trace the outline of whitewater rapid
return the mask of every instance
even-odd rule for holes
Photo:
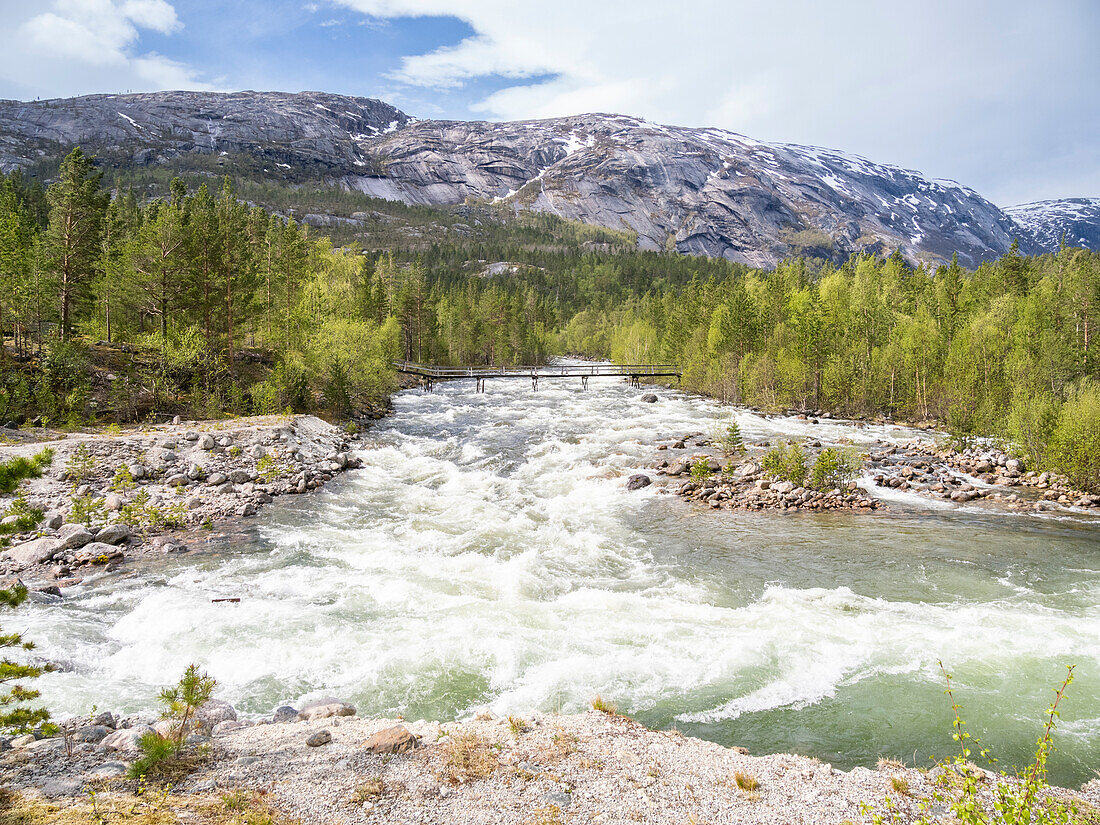
[[[648,724],[671,727],[762,752],[794,750],[850,766],[884,755],[912,759],[950,747],[949,718],[938,661],[952,669],[972,725],[1012,758],[1034,742],[1037,718],[1065,664],[1077,664],[1056,771],[1071,779],[1088,774],[1100,753],[1100,528],[1095,521],[997,515],[981,509],[895,497],[886,513],[751,513],[700,509],[653,487],[627,493],[624,477],[657,461],[656,444],[736,417],[747,442],[802,437],[869,447],[878,440],[899,444],[919,434],[897,427],[765,417],[661,388],[657,404],[641,403],[641,392],[605,378],[583,392],[578,382],[492,382],[484,395],[462,382],[396,395],[393,412],[364,441],[363,467],[309,496],[280,500],[214,551],[165,561],[161,567],[110,574],[68,592],[62,604],[35,603],[12,617],[62,669],[39,680],[44,696],[57,711],[85,713],[91,705],[123,712],[153,707],[159,689],[196,661],[220,681],[219,695],[256,717],[311,697],[331,694],[355,703],[362,714],[448,719],[489,711],[581,710],[597,693]],[[212,603],[211,598],[240,597],[238,604]]]

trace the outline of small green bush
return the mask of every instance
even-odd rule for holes
[[[690,475],[693,480],[700,481],[707,479],[712,473],[710,466],[710,460],[707,458],[700,458],[691,466]]]
[[[796,443],[786,443],[771,449],[762,457],[761,466],[767,476],[776,481],[788,481],[799,487],[805,484],[807,477],[806,455],[801,445]]]
[[[175,723],[172,736],[163,736],[154,732],[147,733],[138,741],[142,756],[130,765],[129,774],[132,779],[166,773],[183,752],[190,725],[198,709],[210,699],[216,686],[216,680],[198,669],[198,665],[190,664],[176,686],[162,690],[159,697],[165,708],[162,717]]]
[[[810,475],[809,485],[817,490],[825,490],[842,487],[855,478],[862,468],[862,459],[857,453],[830,447],[821,451],[815,459]]]
[[[727,456],[739,455],[744,449],[744,442],[738,425],[735,419],[731,419],[725,426],[718,425],[712,434],[711,441]]]
[[[34,529],[41,521],[43,517],[42,509],[29,507],[30,506],[21,492],[16,496],[3,514],[4,518],[15,515],[18,519],[13,523],[0,526],[0,533],[7,534],[21,532],[27,532]]]
[[[1070,479],[1073,484],[1085,490],[1100,491],[1100,383],[1087,380],[1068,392],[1067,397],[1058,414],[1057,422],[1050,440],[1049,449],[1049,459],[1052,466]]]
[[[25,457],[19,456],[6,462],[0,463],[0,493],[12,493],[24,479],[41,477],[43,469],[48,466],[52,461],[54,454],[52,449],[46,448],[29,459]]]

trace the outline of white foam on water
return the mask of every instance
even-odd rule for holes
[[[635,390],[598,378],[586,393],[571,381],[543,381],[536,396],[525,382],[490,381],[487,394],[446,384],[434,394],[403,392],[395,400],[396,415],[379,424],[361,453],[365,468],[347,475],[327,491],[285,499],[262,511],[257,538],[224,554],[172,560],[164,571],[106,580],[57,604],[36,604],[16,614],[43,651],[67,669],[44,677],[40,687],[58,711],[85,712],[91,704],[120,711],[152,706],[158,690],[193,661],[220,679],[220,695],[252,713],[324,693],[348,697],[363,713],[403,713],[410,710],[443,719],[489,707],[502,713],[533,709],[581,710],[598,693],[634,711],[672,704],[682,722],[709,723],[776,708],[808,708],[856,684],[900,675],[920,683],[938,679],[937,659],[1009,671],[1020,661],[1082,662],[1083,681],[1100,671],[1100,566],[1073,534],[1037,522],[1035,538],[993,522],[968,525],[964,539],[939,510],[953,505],[860,481],[876,495],[918,510],[915,516],[705,513],[654,488],[625,492],[625,476],[657,460],[654,445],[735,417],[746,439],[819,438],[826,443],[902,443],[921,434],[895,427],[769,417],[658,388],[659,402],[644,405]],[[1010,574],[960,550],[971,540],[1021,558]],[[1079,543],[1034,560],[1032,541]],[[1053,578],[1071,582],[1039,593],[1031,582]],[[870,548],[877,556],[856,565],[846,559]],[[959,550],[940,556],[930,552],[940,544]],[[211,599],[239,596],[240,604],[215,603]]]

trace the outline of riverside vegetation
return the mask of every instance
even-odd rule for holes
[[[970,272],[957,264],[913,266],[899,256],[858,255],[841,264],[806,258],[789,259],[770,273],[721,260],[632,251],[626,238],[541,215],[491,222],[492,232],[425,244],[420,230],[385,234],[388,251],[372,256],[309,235],[307,226],[240,201],[228,177],[215,192],[174,179],[158,197],[141,201],[118,180],[112,197],[91,160],[74,149],[47,190],[16,171],[0,182],[0,328],[15,357],[3,356],[0,418],[77,424],[91,419],[125,421],[183,408],[199,416],[317,410],[345,417],[379,402],[394,388],[391,357],[454,363],[519,363],[567,352],[629,363],[677,362],[684,367],[684,386],[730,401],[765,408],[826,409],[838,414],[944,422],[960,441],[990,435],[1011,443],[1033,469],[1058,470],[1079,487],[1096,491],[1100,482],[1100,392],[1096,310],[1100,294],[1100,255],[1067,246],[1055,254],[1027,257],[1015,250]],[[292,191],[255,190],[251,195],[281,206],[293,201]],[[404,212],[426,222],[423,208],[405,208]]]

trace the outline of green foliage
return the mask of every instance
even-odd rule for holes
[[[118,467],[109,486],[110,490],[117,493],[124,493],[133,489],[136,485],[133,477],[128,465],[123,464]]]
[[[808,486],[818,490],[826,490],[842,487],[855,478],[863,467],[862,457],[857,452],[831,447],[822,450],[815,459],[810,475]]]
[[[787,481],[792,483],[797,487],[803,486],[807,478],[806,456],[803,448],[800,444],[791,442],[782,444],[769,450],[763,457],[761,461],[761,466],[767,476],[774,481]]]
[[[81,523],[91,527],[105,523],[107,515],[104,506],[103,500],[97,498],[91,493],[80,495],[74,491],[70,499],[71,509],[70,520],[76,523]]]
[[[744,452],[744,444],[738,423],[735,419],[731,419],[725,426],[717,425],[711,436],[711,442],[727,456],[734,456]]]
[[[18,493],[0,518],[6,518],[10,516],[15,516],[17,520],[12,523],[0,526],[0,534],[20,533],[32,531],[42,520],[43,514],[41,509],[31,507],[22,493]]]
[[[186,525],[186,505],[182,502],[163,507],[150,503],[150,495],[146,490],[140,489],[129,502],[123,504],[119,511],[119,517],[125,523],[136,529],[153,529],[180,528]]]
[[[165,707],[161,717],[172,722],[173,733],[167,737],[154,732],[146,733],[138,742],[143,755],[130,766],[129,774],[133,779],[165,773],[182,754],[186,745],[186,739],[197,710],[211,698],[216,685],[216,680],[200,670],[196,664],[190,664],[177,684],[161,691],[159,698]]]
[[[873,825],[894,825],[915,821],[916,825],[930,825],[941,820],[931,812],[936,807],[948,810],[960,825],[1072,825],[1081,821],[1077,803],[1063,803],[1051,795],[1047,779],[1047,762],[1053,749],[1053,735],[1059,716],[1059,706],[1073,678],[1074,666],[1068,666],[1065,680],[1055,691],[1055,696],[1048,709],[1032,762],[1014,776],[1001,772],[991,788],[983,788],[985,776],[971,761],[975,747],[983,758],[991,759],[989,751],[968,733],[952,688],[950,675],[943,669],[953,714],[952,737],[959,749],[957,754],[941,762],[938,785],[931,798],[918,804],[919,817],[915,820],[903,816],[891,798],[886,796],[882,811],[874,811],[870,805],[863,805],[864,814],[870,813]]]
[[[1069,388],[1065,402],[1061,407],[1049,444],[1049,465],[1066,475],[1075,485],[1088,490],[1100,490],[1100,383],[1092,380],[1085,380],[1078,386]]]
[[[712,475],[712,471],[710,467],[710,458],[702,457],[697,460],[691,465],[690,472],[690,477],[696,481],[702,481],[708,478]]]
[[[40,697],[40,692],[26,687],[23,682],[34,679],[54,669],[50,664],[32,664],[10,658],[5,651],[21,651],[24,655],[34,649],[34,643],[24,640],[20,633],[5,633],[0,628],[0,652],[5,652],[0,661],[0,732],[17,733],[26,733],[49,720],[50,714],[46,708],[27,706]],[[0,606],[15,608],[25,600],[27,595],[26,588],[20,585],[10,590],[0,589]]]
[[[29,459],[19,456],[6,462],[0,463],[0,493],[13,493],[22,480],[41,477],[43,469],[51,463],[53,458],[53,450],[46,448]]]
[[[97,464],[96,458],[92,456],[86,444],[81,442],[75,449],[66,463],[65,474],[68,479],[78,482],[90,479],[94,474]]]

